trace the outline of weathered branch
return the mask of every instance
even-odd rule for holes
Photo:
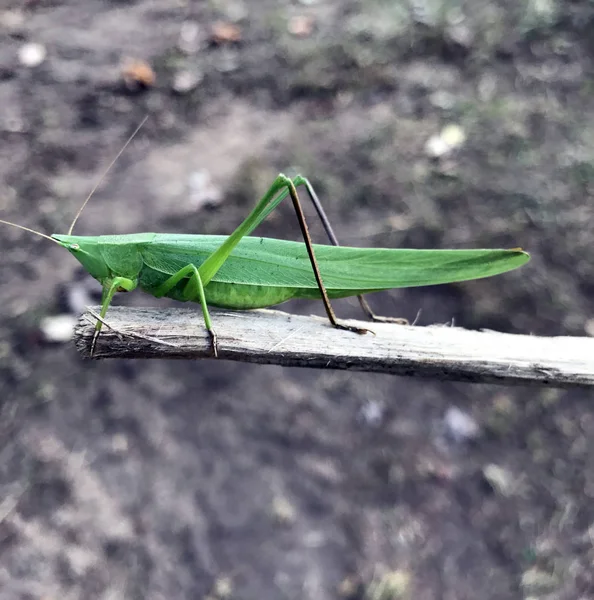
[[[472,382],[490,382],[506,384],[536,384],[561,387],[594,385],[594,339],[573,337],[542,337],[506,334],[489,331],[479,332],[444,326],[419,327],[352,321],[348,323],[373,330],[375,334],[360,335],[332,328],[325,318],[300,316],[269,310],[238,312],[213,310],[212,315],[218,338],[220,359],[293,366],[378,372]],[[111,307],[94,353],[96,358],[180,358],[191,359],[213,357],[200,310],[190,309],[140,309]],[[81,318],[75,333],[76,346],[88,358],[95,322],[91,312]]]

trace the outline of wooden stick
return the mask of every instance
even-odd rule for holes
[[[484,331],[472,331],[446,326],[423,327],[353,321],[347,323],[373,330],[375,334],[360,335],[332,328],[325,318],[293,315],[278,311],[262,310],[240,312],[213,310],[211,314],[218,338],[220,358],[255,363],[387,373],[471,382],[510,384],[533,384],[559,387],[594,386],[594,338],[581,337],[541,337]],[[206,332],[200,311],[191,309],[146,309],[111,307],[97,344],[95,358],[211,358],[210,340]],[[92,309],[81,318],[75,333],[75,342],[80,352],[88,358],[95,320],[92,314],[100,309]]]

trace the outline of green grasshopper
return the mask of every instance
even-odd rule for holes
[[[484,278],[517,268],[529,261],[529,255],[520,249],[430,250],[340,247],[310,181],[300,175],[292,179],[280,173],[269,189],[245,219],[230,236],[145,233],[121,235],[83,236],[72,235],[73,228],[93,192],[82,205],[66,234],[47,235],[4,220],[0,222],[46,238],[69,251],[103,287],[101,310],[91,347],[92,356],[108,309],[116,292],[140,289],[158,298],[167,297],[184,302],[200,302],[214,357],[218,356],[218,344],[207,306],[241,310],[269,307],[294,298],[321,299],[331,324],[335,327],[361,334],[371,331],[338,322],[329,299],[358,296],[361,305],[370,318],[377,321],[402,322],[407,321],[374,315],[364,299],[363,294],[396,288],[424,286]],[[249,236],[253,231],[287,196],[291,198],[305,243]],[[333,245],[313,245],[297,191],[298,186],[305,186]]]

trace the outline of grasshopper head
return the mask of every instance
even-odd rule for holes
[[[51,237],[72,254],[93,277],[102,283],[111,276],[110,270],[102,256],[100,250],[97,237],[87,236],[76,236],[57,234],[53,234]]]

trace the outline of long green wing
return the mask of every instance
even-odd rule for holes
[[[356,293],[405,287],[414,287],[464,281],[492,276],[517,268],[529,261],[529,255],[520,249],[506,250],[491,249],[468,250],[432,250],[357,248],[342,246],[313,245],[324,283],[328,290]],[[273,287],[317,288],[304,243],[264,238],[244,237],[235,248],[211,281]],[[142,245],[141,253],[146,266],[171,275],[191,262],[198,266],[227,238],[223,236],[178,235],[156,234],[153,241]]]

